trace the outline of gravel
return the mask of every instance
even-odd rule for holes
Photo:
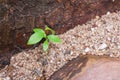
[[[77,56],[81,54],[86,55],[86,54],[95,55],[102,55],[100,56],[106,55],[112,57],[116,57],[120,58],[120,11],[113,13],[108,12],[107,14],[102,16],[103,17],[96,16],[96,18],[89,21],[85,24],[76,26],[75,28],[70,30],[63,34],[62,34],[58,36],[62,39],[62,43],[60,44],[50,43],[50,47],[48,51],[49,52],[44,53],[42,49],[42,44],[37,47],[34,49],[26,51],[23,51],[15,55],[11,58],[11,62],[9,66],[7,66],[3,69],[0,72],[0,80],[44,80],[44,77],[48,79],[51,75],[65,64],[72,59],[77,57]]]

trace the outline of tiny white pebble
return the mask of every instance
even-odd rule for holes
[[[109,37],[106,39],[110,41],[112,39]]]
[[[97,16],[96,15],[96,19],[99,19],[101,17]]]
[[[113,54],[110,54],[110,57],[113,57]]]
[[[11,80],[10,77],[6,77],[6,78],[3,79],[5,80]]]
[[[53,63],[53,60],[50,60],[50,63]]]
[[[113,3],[115,0],[112,0]]]
[[[91,27],[91,31],[94,31],[96,29],[92,28]]]
[[[107,14],[108,15],[111,13],[108,11]]]
[[[106,43],[102,43],[99,47],[98,49],[103,49],[107,48],[107,44]]]
[[[118,49],[120,49],[120,45],[118,45]]]
[[[71,51],[70,54],[73,55],[73,51]]]
[[[84,52],[81,54],[86,55],[86,53]]]
[[[87,47],[85,50],[85,52],[89,52],[90,50],[91,49]]]

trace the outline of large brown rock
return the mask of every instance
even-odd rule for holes
[[[120,72],[120,67],[119,69],[120,63],[120,59],[110,58],[106,57],[94,56],[80,56],[72,60],[65,65],[60,69],[53,74],[48,80],[119,80]]]

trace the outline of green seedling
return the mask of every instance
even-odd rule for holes
[[[31,45],[39,43],[42,39],[46,39],[45,40],[43,43],[43,50],[46,51],[47,51],[47,50],[49,47],[49,42],[54,42],[52,43],[56,42],[54,43],[60,43],[61,41],[61,40],[56,34],[55,36],[55,31],[50,28],[47,26],[45,26],[45,30],[38,28],[34,28],[33,30],[34,32],[30,37],[27,43],[29,45]],[[47,34],[46,31],[50,31],[51,33],[52,34]]]

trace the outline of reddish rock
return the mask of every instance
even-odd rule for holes
[[[48,80],[119,80],[120,72],[120,67],[119,69],[120,63],[120,59],[111,58],[107,57],[103,56],[105,57],[93,56],[80,56],[72,60],[65,65],[59,70],[54,73]]]
[[[98,60],[96,62],[92,62],[91,67],[90,65],[82,75],[82,73],[78,74],[71,79],[72,80],[90,80],[88,79],[93,80],[119,80],[120,72],[120,67],[119,69],[120,64],[120,60],[114,60],[116,59],[113,60],[105,59],[102,59]]]

